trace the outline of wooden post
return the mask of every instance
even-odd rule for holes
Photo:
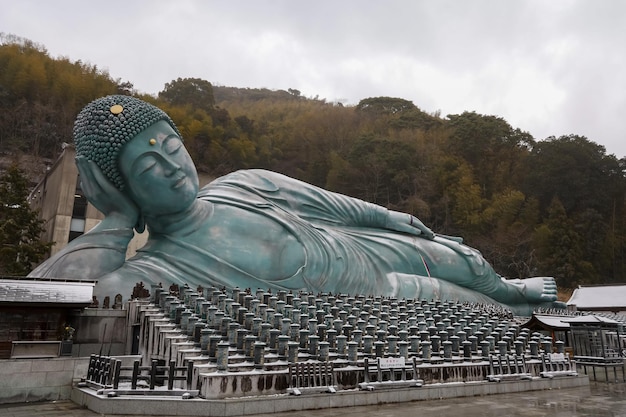
[[[171,361],[169,362],[168,373],[168,390],[172,390],[173,388],[175,377],[176,370],[175,361]]]
[[[94,380],[94,377],[96,365],[96,355],[91,353],[89,363],[87,376],[87,380],[90,381]]]
[[[119,383],[121,368],[121,360],[113,359],[114,363],[113,378],[113,386],[114,390],[119,388]]]
[[[133,370],[131,380],[131,389],[135,390],[136,388],[137,390],[137,382],[139,374],[139,361],[135,359],[133,366]]]
[[[189,360],[187,364],[187,373],[186,377],[187,389],[190,390],[192,386],[193,376],[193,361]]]
[[[157,365],[158,361],[153,359],[151,363],[150,378],[150,390],[154,390],[156,383]]]

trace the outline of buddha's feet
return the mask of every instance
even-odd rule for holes
[[[526,300],[529,304],[535,304],[553,302],[557,300],[557,286],[553,277],[534,277],[521,280],[514,280],[508,281],[519,287],[521,293],[525,296]]]

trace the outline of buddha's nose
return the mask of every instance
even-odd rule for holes
[[[164,167],[165,175],[169,177],[173,175],[177,172],[181,170],[182,168],[180,165],[173,161],[169,158],[164,158],[165,162]]]

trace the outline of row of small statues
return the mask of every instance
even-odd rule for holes
[[[510,310],[497,305],[488,305],[472,303],[460,303],[467,307],[476,307],[494,317],[502,319],[512,319],[514,315]],[[146,299],[152,295],[143,282],[139,282],[134,287],[130,299]],[[111,308],[116,309],[123,309],[123,295],[117,294],[114,298],[113,306],[110,305],[110,296],[104,297],[102,308],[107,309]],[[181,295],[181,289],[179,285],[175,284],[171,284],[168,289],[169,294],[178,297]],[[93,308],[100,308],[98,298],[94,294],[92,304],[88,307]],[[248,295],[253,295],[252,288],[245,288],[242,292]],[[200,294],[204,293],[205,288],[202,286],[198,286],[195,291]],[[219,290],[225,293],[228,291],[224,286]],[[265,293],[272,294],[272,289],[267,289]],[[164,286],[160,283],[157,288],[161,288]],[[391,297],[381,297],[381,299],[387,299]],[[334,294],[328,293],[328,297]],[[290,290],[289,295],[294,293]],[[184,288],[189,289],[186,285]],[[322,294],[317,295],[319,298]]]
[[[511,311],[500,306],[494,305],[488,305],[469,303],[461,303],[467,307],[477,307],[481,310],[487,313],[492,317],[496,317],[500,319],[512,319],[514,315]],[[150,292],[145,286],[143,282],[139,282],[134,287],[130,299],[146,299],[150,297]],[[106,309],[123,309],[123,295],[117,294],[114,298],[114,302],[112,306],[110,304],[110,296],[104,296],[103,304],[101,308]],[[175,284],[171,284],[168,289],[169,294],[178,297],[181,295],[181,290],[179,285]],[[88,307],[93,308],[100,308],[98,297],[94,295],[92,298],[92,304]],[[198,286],[196,290],[200,295],[206,289],[202,286]],[[248,295],[253,295],[251,288],[247,288],[242,291]],[[222,286],[221,291],[224,293],[228,292],[226,288]],[[271,294],[272,290],[268,288],[267,293]],[[157,286],[162,289],[162,283]],[[318,293],[318,298],[322,295]],[[333,296],[330,293],[326,295]],[[291,290],[288,294],[292,294]],[[390,297],[382,297],[383,299]]]

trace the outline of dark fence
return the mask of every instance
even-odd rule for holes
[[[487,380],[494,382],[499,382],[502,380],[509,380],[532,379],[532,375],[526,363],[525,357],[522,355],[491,355],[489,358],[489,375],[487,375]]]
[[[86,382],[99,388],[112,389],[119,389],[120,382],[130,382],[131,390],[136,390],[141,389],[138,382],[143,381],[148,385],[142,388],[153,390],[158,386],[165,386],[167,383],[167,390],[173,390],[175,381],[185,381],[185,386],[189,391],[192,387],[193,369],[193,361],[188,361],[186,366],[177,367],[174,361],[170,361],[168,365],[159,365],[159,361],[153,359],[149,366],[140,366],[140,360],[135,360],[132,366],[122,366],[122,361],[116,358],[112,357],[93,354],[90,358]]]
[[[289,363],[289,387],[288,392],[293,394],[298,395],[304,391],[316,391],[335,392],[337,389],[333,369],[333,364],[329,362],[322,362],[316,363],[313,362],[309,363]]]
[[[363,382],[359,384],[359,389],[372,390],[384,386],[389,388],[414,387],[421,387],[425,381],[418,379],[417,360],[414,358],[406,364],[404,357],[398,358],[376,358],[374,363],[370,363],[368,358],[364,359],[364,369]]]

